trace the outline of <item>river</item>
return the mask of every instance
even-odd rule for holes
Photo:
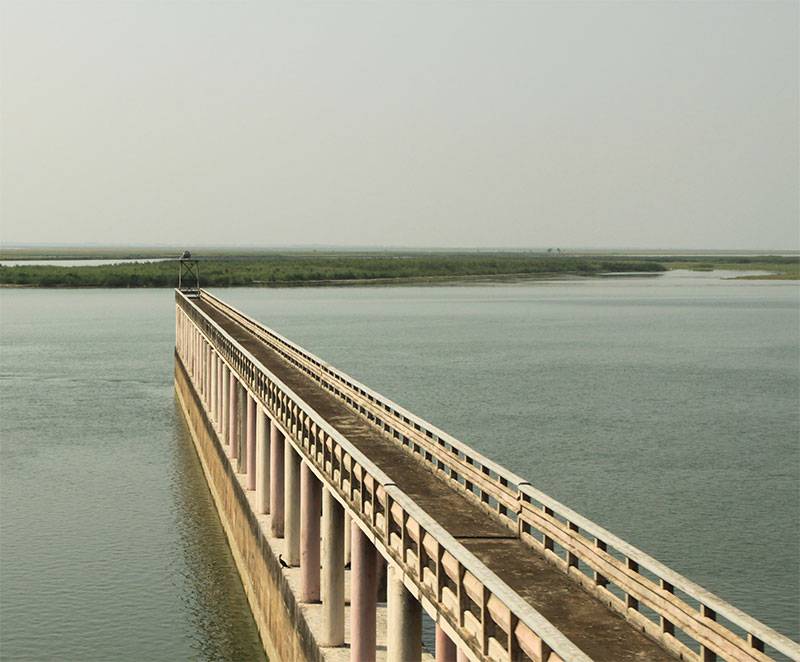
[[[213,290],[216,294],[525,477],[540,488],[783,633],[798,639],[800,604],[800,291],[794,282],[725,280],[731,274],[675,272],[661,276],[425,286]],[[0,289],[0,658],[19,660],[260,660],[258,637],[194,452],[174,402],[172,385],[173,299],[169,290],[64,290]]]

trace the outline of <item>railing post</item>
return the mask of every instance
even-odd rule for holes
[[[344,643],[345,573],[344,547],[345,543],[345,518],[344,509],[328,487],[323,487],[323,526],[322,537],[323,541],[322,584],[323,615],[322,619],[323,631],[321,644],[327,646],[338,646]]]
[[[388,610],[387,619],[387,662],[418,662],[421,658],[421,605],[417,600],[406,588],[403,582],[403,574],[401,569],[391,565],[388,570],[387,587]]]

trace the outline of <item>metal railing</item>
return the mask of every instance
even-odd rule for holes
[[[453,486],[461,490],[492,513],[527,544],[541,552],[559,568],[671,652],[686,659],[769,660],[769,648],[792,659],[800,660],[800,645],[739,610],[568,507],[537,490],[527,481],[364,385],[204,290],[200,297],[247,330],[388,437],[392,438]]]

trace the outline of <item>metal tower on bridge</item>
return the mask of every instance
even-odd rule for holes
[[[197,259],[192,257],[191,252],[186,249],[179,259],[179,278],[178,289],[189,297],[199,297],[200,293],[199,268],[199,263]]]

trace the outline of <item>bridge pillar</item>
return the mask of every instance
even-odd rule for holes
[[[300,600],[306,602],[320,602],[320,520],[321,498],[321,484],[311,469],[308,462],[302,462],[301,468],[300,513],[300,559],[301,575]]]
[[[229,416],[228,439],[228,456],[232,459],[237,458],[237,443],[236,438],[238,427],[237,419],[238,405],[238,383],[234,374],[233,370],[230,370],[229,381]]]
[[[269,419],[261,407],[257,405],[256,420],[256,456],[255,460],[256,500],[256,514],[264,514],[269,512],[270,468],[270,424]]]
[[[388,610],[387,621],[387,662],[418,662],[421,658],[422,651],[421,640],[421,606],[417,599],[405,588],[401,569],[394,567],[389,567],[387,585]]]
[[[352,537],[351,528],[352,522],[349,514],[345,512],[344,517],[345,530],[344,531],[344,563],[347,567],[351,562],[351,543]]]
[[[237,382],[237,437],[236,442],[237,471],[239,473],[246,473],[247,469],[246,438],[247,432],[247,403],[248,395],[246,389],[241,383]]]
[[[377,588],[376,573],[377,567],[376,558],[376,550],[372,543],[357,525],[352,525],[351,554],[352,561],[351,580],[351,626],[350,631],[351,645],[350,662],[375,662],[376,652],[376,604]]]
[[[255,490],[256,486],[256,412],[257,414],[255,398],[246,393],[247,406],[246,445],[246,468],[247,472],[246,485],[247,490]]]
[[[437,622],[435,630],[435,658],[436,662],[457,662],[457,650],[454,643]]]
[[[344,644],[345,572],[344,547],[345,543],[345,517],[344,510],[329,488],[323,487],[322,539],[323,543],[322,580],[322,597],[323,605],[322,626],[323,630],[321,644],[327,646],[338,646]]]
[[[223,447],[227,452],[228,440],[228,432],[230,412],[229,399],[229,384],[230,376],[228,366],[223,361],[222,368],[222,378],[221,421],[220,429]]]
[[[211,404],[210,408],[212,423],[212,425],[216,425],[217,417],[217,371],[216,354],[212,349],[211,358],[211,377],[210,381],[211,385]]]
[[[217,430],[221,429],[222,415],[222,369],[223,363],[221,358],[218,354],[216,357],[216,394],[217,402],[215,414],[217,426]]]
[[[283,435],[274,421],[270,421],[270,459],[271,471],[269,487],[270,491],[271,530],[273,537],[284,538],[284,503],[285,489],[284,485],[285,471],[284,453],[285,447]]]
[[[291,566],[299,566],[300,536],[300,458],[286,437],[284,443],[284,525],[285,547],[286,562]]]

